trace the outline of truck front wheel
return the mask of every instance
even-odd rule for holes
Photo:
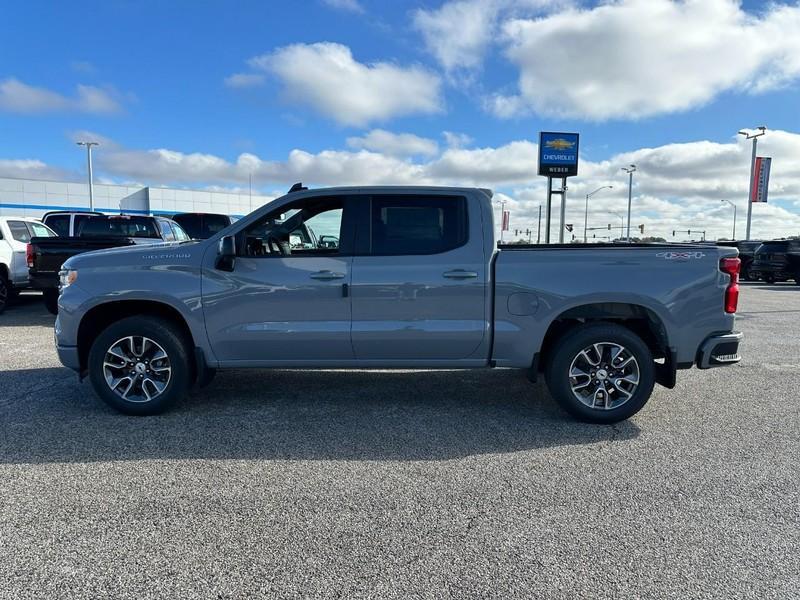
[[[191,365],[186,344],[178,328],[168,321],[159,318],[143,316],[125,318],[109,326],[96,339],[90,349],[88,360],[89,377],[96,394],[108,404],[119,411],[131,415],[154,415],[162,412],[175,402],[185,396],[191,383]]]
[[[652,354],[641,338],[627,328],[611,323],[591,323],[572,328],[555,345],[546,368],[546,380],[551,393],[558,403],[569,413],[580,420],[596,423],[614,423],[631,417],[645,405],[651,395],[655,381],[655,371]]]

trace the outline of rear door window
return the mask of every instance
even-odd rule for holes
[[[32,222],[28,222],[27,224],[30,231],[31,237],[52,237],[56,234],[49,228],[43,224],[39,223]]]
[[[449,251],[464,245],[467,240],[467,226],[466,199],[462,197],[444,196],[387,196],[374,196],[371,203],[370,228],[370,244],[369,253],[375,255],[416,255],[435,254]]]
[[[70,224],[70,215],[64,214],[58,215],[51,215],[45,218],[45,224],[49,227],[59,236],[65,237],[69,236],[70,232],[69,228]]]
[[[25,222],[21,221],[8,221],[8,227],[14,240],[23,243],[28,243],[31,238],[30,232]]]
[[[157,221],[161,234],[161,236],[164,241],[175,241],[175,235],[172,230],[168,221],[158,219]]]

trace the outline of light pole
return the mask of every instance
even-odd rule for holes
[[[725,202],[732,206],[734,210],[733,229],[732,240],[736,241],[736,221],[737,209],[736,205],[732,202],[726,199],[722,199],[721,202]]]
[[[608,185],[606,186],[602,186],[591,192],[587,194],[586,193],[585,208],[584,237],[584,243],[587,244],[587,238],[588,216],[588,202],[589,198],[600,191],[604,189],[612,189],[614,186]]]
[[[92,160],[92,151],[91,153],[92,146],[98,146],[99,142],[89,141],[77,141],[77,145],[86,147],[87,151],[88,176],[89,198],[89,205],[90,211],[94,211],[93,192],[93,183]]]
[[[746,227],[746,240],[750,241],[753,195],[754,183],[754,175],[757,147],[757,138],[765,134],[766,130],[766,126],[760,126],[756,128],[759,133],[751,133],[742,129],[737,134],[745,136],[747,140],[753,139],[752,149],[749,190],[748,197],[748,205]]]
[[[628,206],[627,217],[627,233],[626,237],[629,244],[631,240],[630,235],[631,214],[632,194],[632,182],[633,174],[637,169],[636,165],[632,164],[627,167],[623,167],[622,170],[629,174]]]
[[[619,213],[613,212],[609,214],[611,214],[615,215],[621,219],[620,232],[620,238],[622,238],[624,234],[624,216]]]

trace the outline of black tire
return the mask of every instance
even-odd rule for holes
[[[642,339],[630,330],[622,326],[607,322],[584,324],[568,330],[553,348],[546,366],[546,380],[552,396],[569,414],[582,421],[607,424],[622,421],[637,413],[649,401],[655,382],[655,369],[652,354]],[[608,382],[606,386],[612,393],[603,392],[607,402],[611,403],[611,408],[592,407],[578,399],[572,388],[573,381],[577,386],[583,379],[570,377],[573,361],[583,360],[579,357],[582,351],[604,343],[609,344],[609,349],[616,345],[622,346],[627,354],[620,353],[620,361],[629,362],[625,357],[632,356],[635,360],[627,369],[638,368],[638,383],[635,387],[618,378],[617,383],[621,382],[631,395],[626,399],[612,381],[613,370],[603,370],[603,383]],[[589,381],[587,385],[599,390],[597,379],[587,375]],[[610,361],[610,354],[607,361],[599,357],[600,368]],[[596,374],[602,372],[598,367]]]
[[[774,275],[764,275],[762,280],[768,284],[774,284],[776,281]]]
[[[88,363],[89,378],[97,395],[110,406],[125,414],[142,416],[160,414],[186,395],[192,383],[192,369],[187,342],[179,329],[169,321],[157,317],[142,316],[125,318],[109,326],[96,338],[89,352]],[[129,398],[123,398],[121,394],[114,391],[107,380],[104,365],[107,353],[113,347],[119,351],[115,343],[129,337],[139,340],[145,338],[161,348],[166,355],[168,364],[157,358],[146,349],[154,346],[138,346],[143,352],[136,354],[135,364],[128,362],[126,368],[116,367],[110,371],[112,381],[117,381],[117,387],[122,391],[129,381],[134,388]],[[157,391],[154,382],[146,383],[150,377],[159,378],[158,384],[166,383],[164,389],[149,399],[150,393]],[[166,363],[170,368],[168,379],[164,380],[165,376],[154,374],[157,368],[163,369]],[[144,369],[154,368],[137,376],[135,370],[148,361]],[[134,398],[138,389],[145,398],[140,400]],[[125,360],[120,358],[121,365],[126,366]]]
[[[0,273],[0,315],[4,312],[11,298],[11,291],[10,286],[3,273]]]
[[[58,301],[59,293],[57,289],[43,289],[43,295],[44,303],[46,308],[51,314],[56,315],[58,314]]]
[[[743,266],[740,273],[740,277],[742,281],[752,281],[752,280],[748,266]]]

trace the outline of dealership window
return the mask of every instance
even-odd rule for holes
[[[425,197],[415,196],[377,196],[372,199],[371,210],[371,228],[370,253],[377,255],[418,255],[442,253],[463,245],[467,239],[466,200],[462,197],[434,196]]]

